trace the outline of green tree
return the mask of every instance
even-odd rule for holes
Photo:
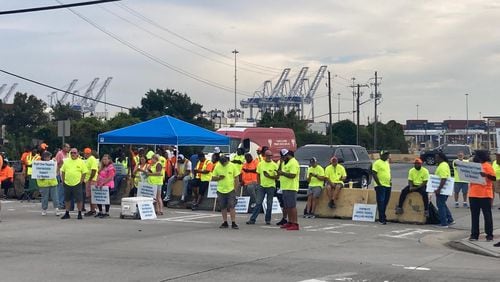
[[[69,103],[67,104],[61,104],[60,102],[56,102],[58,103],[52,107],[52,111],[51,114],[54,120],[58,121],[59,120],[78,120],[82,118],[82,114],[80,111],[73,109]]]
[[[356,144],[356,126],[352,121],[348,120],[343,120],[333,124],[331,129],[333,136],[334,136],[338,139],[340,144],[345,145],[351,145]]]
[[[297,113],[293,110],[286,114],[285,115],[284,110],[279,110],[273,113],[269,112],[265,112],[262,117],[258,124],[259,127],[280,127],[293,129],[295,133],[302,132],[306,132],[307,128],[307,124],[305,120],[301,120],[297,115]]]
[[[106,130],[112,130],[124,127],[135,124],[141,122],[140,118],[134,117],[124,112],[120,112],[106,122]]]
[[[7,131],[16,137],[25,136],[33,136],[33,132],[40,126],[46,124],[49,120],[49,116],[45,111],[47,107],[45,102],[32,95],[28,95],[27,93],[20,93],[16,93],[14,98],[13,107],[9,108],[5,110],[3,122],[6,126]]]

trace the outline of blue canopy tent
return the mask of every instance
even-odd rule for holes
[[[222,146],[229,146],[231,140],[226,136],[222,135],[203,128],[166,115],[157,118],[115,130],[109,131],[98,135],[98,149],[101,144],[124,144],[147,145],[166,145],[189,146],[205,146],[209,145]]]

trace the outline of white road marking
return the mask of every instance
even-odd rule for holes
[[[391,233],[389,234],[381,234],[380,236],[388,237],[393,238],[408,239],[412,239],[411,237],[415,235],[419,235],[427,233],[439,233],[444,231],[442,231],[425,229],[415,228],[406,228],[408,229],[391,231]]]
[[[424,267],[407,266],[399,264],[392,264],[392,266],[401,267],[403,267],[403,269],[410,270],[416,270],[425,271],[429,271],[432,269]]]
[[[211,214],[195,213],[191,213],[186,215],[181,216],[166,218],[158,218],[155,220],[164,221],[175,222],[196,223],[208,224],[213,222],[205,221],[199,221],[199,219],[206,219],[215,217],[219,217],[221,215],[215,214]]]
[[[325,276],[323,277],[310,279],[298,281],[301,282],[319,282],[338,281],[369,281],[364,279],[363,280],[359,280],[351,278],[351,276],[355,276],[358,274],[353,272],[352,272],[348,272],[346,273],[342,273]]]

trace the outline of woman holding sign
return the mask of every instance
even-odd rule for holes
[[[438,187],[435,191],[436,197],[436,204],[437,204],[440,221],[440,225],[437,226],[443,228],[448,228],[449,225],[455,224],[455,222],[448,207],[446,203],[448,196],[441,194],[441,191],[450,177],[451,177],[451,173],[447,158],[444,153],[440,152],[441,153],[436,154],[435,158],[438,165],[437,170],[436,168],[435,174],[441,179],[440,183]]]
[[[164,174],[165,176],[165,171],[162,166],[160,162],[160,155],[154,154],[151,159],[151,165],[147,173],[148,178],[148,183],[157,186],[156,191],[155,206],[157,215],[163,215],[163,203],[161,195],[161,188],[163,184]]]
[[[51,197],[55,211],[55,215],[59,217],[60,213],[58,207],[58,197],[57,188],[58,182],[56,178],[51,179],[36,179],[37,185],[39,187],[39,191],[42,197],[42,202],[41,200],[42,208],[42,216],[45,216],[47,213],[49,196]],[[42,161],[51,162],[54,160],[51,160],[52,154],[45,150],[42,154]]]
[[[473,161],[477,163],[481,163],[482,169],[481,176],[485,178],[486,184],[470,183],[469,199],[470,203],[471,219],[471,234],[469,240],[472,241],[477,241],[479,237],[479,219],[481,211],[482,211],[484,219],[486,238],[487,241],[493,241],[493,230],[492,211],[491,211],[493,199],[493,181],[496,181],[496,177],[495,172],[490,162],[489,152],[484,150],[476,150]]]
[[[110,189],[108,191],[114,190],[114,185],[115,169],[108,154],[104,154],[102,158],[97,180],[97,186],[100,187],[106,186]],[[105,213],[103,213],[102,204],[97,205],[99,212],[95,217],[103,218],[109,216],[110,205],[108,204],[105,205]]]

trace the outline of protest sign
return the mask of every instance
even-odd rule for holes
[[[156,219],[157,217],[154,208],[153,201],[139,201],[137,204],[139,212],[142,221],[143,220]]]
[[[137,190],[137,196],[139,197],[156,198],[157,190],[157,185],[150,184],[146,182],[139,182],[139,186]]]
[[[482,184],[482,185],[486,184],[485,178],[480,175],[482,171],[482,167],[480,163],[470,162],[465,162],[457,160],[454,163],[456,168],[459,175],[460,180],[465,181],[472,183]]]
[[[108,186],[97,187],[93,185],[91,187],[91,203],[93,204],[110,205],[109,188]]]
[[[207,198],[217,198],[217,181],[210,181],[207,193]]]
[[[31,178],[34,179],[55,179],[56,177],[56,169],[57,165],[56,162],[51,160],[52,161],[33,161],[32,166],[32,174]]]
[[[243,197],[237,197],[237,203],[235,207],[235,212],[238,213],[248,213],[248,210],[250,201],[250,197],[249,196],[245,196]]]
[[[363,204],[355,203],[354,206],[352,218],[353,221],[357,221],[374,222],[376,217],[377,205],[371,204]]]
[[[282,212],[281,208],[278,201],[277,197],[273,197],[272,210],[271,214],[281,214]],[[264,212],[266,211],[267,207],[267,194],[264,198],[262,205]]]
[[[427,183],[426,192],[433,193],[439,187],[441,180],[440,176],[434,175],[430,175],[429,179]],[[454,179],[452,178],[448,178],[444,186],[441,191],[441,195],[445,195],[449,196],[452,195],[453,191],[454,183]]]

